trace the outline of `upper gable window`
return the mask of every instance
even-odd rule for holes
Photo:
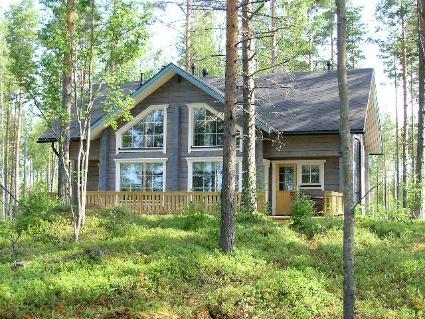
[[[162,148],[164,145],[164,109],[156,109],[144,117],[132,127],[122,134],[122,140],[121,147],[125,149],[155,148]]]
[[[193,108],[193,146],[196,147],[205,147],[203,146],[212,147],[223,146],[224,135],[223,134],[224,129],[223,120],[205,108]]]

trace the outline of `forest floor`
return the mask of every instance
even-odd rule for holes
[[[0,235],[0,318],[341,318],[342,305],[342,220],[325,218],[306,222],[297,229],[288,225],[277,224],[266,216],[238,214],[237,219],[237,249],[230,255],[223,255],[218,249],[219,221],[217,216],[191,213],[186,216],[168,216],[158,217],[136,216],[120,209],[89,212],[79,243],[72,242],[72,225],[69,218],[58,212],[50,214],[44,223],[18,241],[16,255],[12,255],[7,238]],[[425,318],[425,223],[387,222],[361,218],[356,225],[356,267],[358,296],[357,311],[359,318]]]

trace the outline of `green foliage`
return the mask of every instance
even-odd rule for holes
[[[199,228],[203,227],[208,219],[206,212],[200,209],[193,203],[192,202],[189,206],[187,213],[185,216],[184,223],[184,229],[187,230],[191,230],[195,231],[199,230]]]
[[[296,197],[293,201],[292,200],[291,207],[292,217],[294,224],[299,224],[306,220],[310,218],[316,213],[314,201],[307,195],[303,194],[299,191]]]
[[[23,268],[12,270],[10,265],[15,259],[4,247],[5,228],[0,227],[0,318],[35,318],[147,318],[151,317],[206,318],[331,318],[341,317],[342,257],[342,220],[334,218],[307,219],[313,234],[307,237],[260,214],[237,214],[237,249],[231,254],[222,254],[218,248],[219,216],[204,215],[193,207],[188,215],[166,216],[137,216],[121,208],[88,212],[86,224],[79,243],[72,242],[72,225],[69,218],[60,218],[67,211],[60,207],[45,214],[48,225],[44,236],[56,237],[56,241],[40,241],[32,232],[26,232],[21,239],[18,257],[27,265]],[[367,218],[359,220],[356,227],[358,298],[358,316],[364,318],[422,318],[425,313],[424,297],[425,287],[425,254],[421,248],[425,239],[423,223],[384,222]],[[32,202],[43,197],[34,195]]]
[[[37,29],[38,19],[33,2],[30,0],[21,0],[20,2],[11,5],[5,15],[7,22],[6,42],[8,49],[9,60],[8,67],[10,72],[14,77],[19,86],[29,92],[34,85],[34,77],[36,66],[34,58],[37,34]]]

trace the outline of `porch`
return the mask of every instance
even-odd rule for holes
[[[120,206],[126,207],[136,214],[158,215],[167,214],[179,214],[186,213],[188,209],[191,205],[198,209],[208,213],[216,213],[220,206],[220,192],[114,192],[110,191],[106,192],[91,191],[87,193],[86,203],[88,208],[108,208]],[[343,198],[342,193],[334,192],[324,192],[323,213],[327,215],[339,215],[343,214]],[[269,204],[266,199],[266,192],[258,192],[258,211],[267,213],[269,209]],[[237,205],[237,209],[239,209],[242,201],[242,193],[238,192],[236,197]],[[50,193],[50,197],[56,197],[57,193]]]

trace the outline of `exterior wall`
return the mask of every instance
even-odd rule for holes
[[[176,75],[151,95],[136,106],[132,111],[133,116],[135,116],[152,105],[168,105],[167,110],[167,122],[166,155],[160,150],[136,151],[119,151],[117,154],[116,145],[116,133],[110,126],[103,131],[100,141],[109,141],[102,143],[102,150],[97,152],[104,155],[99,156],[101,161],[100,180],[99,186],[102,186],[102,190],[116,191],[116,160],[123,159],[151,159],[155,158],[162,159],[167,158],[166,167],[166,191],[186,191],[188,186],[188,165],[187,158],[200,157],[222,157],[222,150],[215,150],[211,151],[203,150],[193,150],[188,154],[189,110],[188,105],[192,103],[204,103],[213,108],[218,110],[222,110],[222,105],[205,93],[184,79],[179,80]],[[122,127],[126,123],[120,123],[118,129]],[[241,158],[241,153],[239,150],[236,155]]]
[[[99,181],[97,186],[93,182],[90,188],[97,188],[102,191],[116,191],[117,179],[116,172],[117,160],[142,159],[166,159],[166,191],[186,191],[188,187],[188,158],[217,157],[222,157],[222,150],[193,150],[189,153],[188,141],[189,121],[189,104],[194,103],[204,103],[210,107],[222,111],[223,105],[184,79],[175,76],[135,107],[132,111],[134,117],[153,105],[167,105],[166,154],[161,150],[133,151],[117,151],[116,142],[116,132],[110,127],[104,130],[99,139],[93,140],[91,145],[90,160],[97,161]],[[262,137],[259,133],[256,148],[257,152],[256,163],[258,169],[257,174],[258,189],[265,190],[267,186],[270,202],[272,198],[272,167],[271,163],[276,160],[326,160],[324,167],[324,191],[342,191],[342,177],[339,135],[312,135],[308,136],[288,135],[279,136],[274,134]],[[323,196],[323,191],[315,189],[305,189],[302,191],[315,197]],[[362,179],[367,186],[367,155],[364,151],[364,158],[363,168],[364,175]],[[73,143],[71,147],[71,158],[76,160],[78,145]],[[94,163],[90,175],[96,176]],[[127,123],[119,123],[118,129],[125,125]],[[242,154],[238,149],[237,156],[241,158]],[[269,169],[264,170],[269,165]]]
[[[307,156],[311,158],[340,157],[340,144],[338,135],[326,135],[294,136],[286,135],[280,136],[273,134],[265,139],[264,144],[264,157],[268,159],[302,158]]]

